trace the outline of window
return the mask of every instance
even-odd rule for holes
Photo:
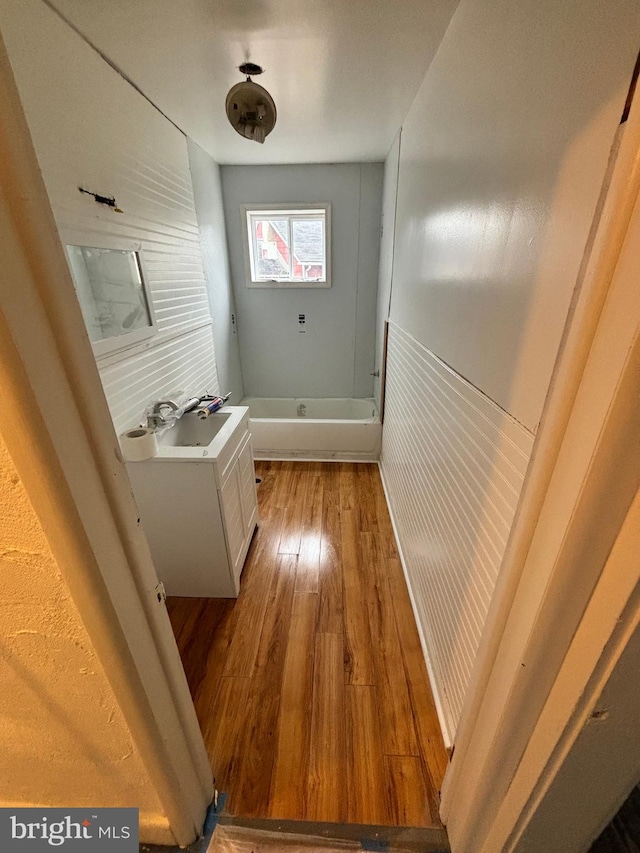
[[[135,250],[73,245],[67,245],[66,249],[77,293],[85,323],[96,356],[100,356],[145,340],[155,334],[155,321],[145,282],[141,252],[137,246]]]
[[[285,208],[243,208],[246,216],[247,287],[330,287],[329,246],[330,232],[329,205],[299,207],[290,205]]]

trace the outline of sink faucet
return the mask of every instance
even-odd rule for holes
[[[179,409],[178,405],[173,400],[166,400],[154,403],[150,414],[147,415],[147,424],[148,428],[156,429],[166,424],[166,420],[162,413],[163,408],[168,408],[175,412]]]

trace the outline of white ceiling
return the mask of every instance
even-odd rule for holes
[[[122,70],[167,116],[220,163],[235,164],[368,161],[384,159],[444,34],[458,0],[178,0],[47,0]],[[265,67],[265,74],[257,80],[271,92],[278,109],[278,124],[263,146],[241,138],[227,124],[224,107],[227,90],[242,79],[236,67],[248,59]]]

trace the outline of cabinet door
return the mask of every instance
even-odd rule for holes
[[[238,465],[240,488],[240,494],[244,523],[244,530],[245,536],[251,536],[257,522],[257,498],[253,457],[251,440],[248,438],[241,451],[238,458]]]
[[[238,564],[243,554],[243,547],[246,535],[242,509],[239,470],[238,466],[234,465],[229,473],[220,490],[221,506],[230,560],[236,578],[240,572]]]

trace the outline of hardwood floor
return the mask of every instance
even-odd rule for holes
[[[219,789],[228,793],[228,812],[245,817],[432,827],[439,826],[438,793],[447,762],[417,632],[377,468],[374,464],[290,462],[257,462],[256,469],[261,523],[249,551],[238,600],[169,598],[169,613]]]

